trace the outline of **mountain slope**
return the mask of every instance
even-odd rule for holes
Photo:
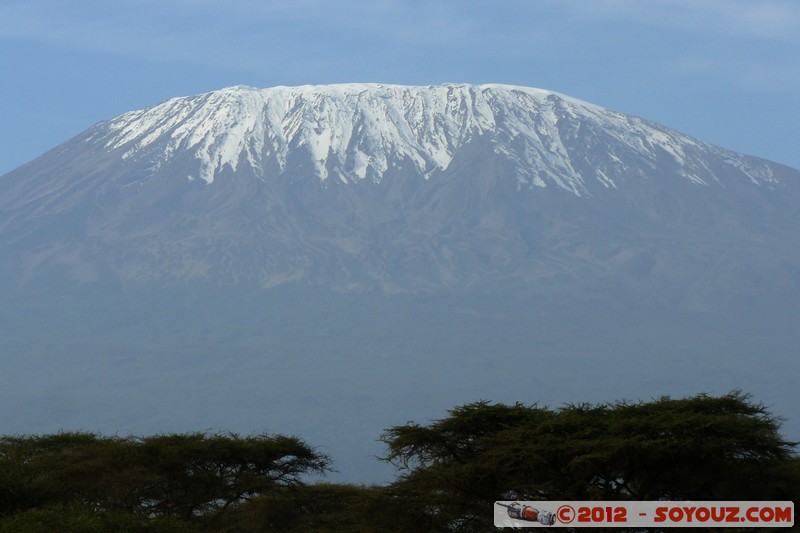
[[[407,421],[439,418],[452,406],[482,399],[552,405],[747,390],[789,419],[787,439],[799,439],[797,386],[800,309],[800,171],[728,151],[649,122],[546,91],[504,86],[403,87],[355,84],[258,90],[240,87],[170,101],[101,123],[0,179],[0,401],[9,406],[0,422],[6,432],[26,433],[78,429],[127,434],[200,430],[295,433],[329,453],[350,482],[387,481],[393,475],[372,458],[385,452],[374,440],[383,429]]]
[[[267,287],[298,281],[342,289],[375,287],[390,291],[412,291],[493,282],[531,284],[545,278],[627,272],[638,262],[653,263],[649,270],[672,270],[669,261],[686,261],[687,245],[717,255],[723,243],[762,242],[786,252],[784,234],[796,228],[797,170],[711,146],[661,126],[548,91],[503,85],[410,87],[372,84],[263,88],[235,87],[193,97],[178,98],[98,124],[31,163],[0,178],[0,252],[10,253],[6,273],[23,282],[65,268],[72,279],[171,283],[198,280],[219,284],[245,282]],[[649,239],[672,239],[678,247],[674,252],[645,252]]]
[[[323,180],[332,177],[346,183],[369,177],[378,182],[391,166],[407,159],[415,172],[425,175],[448,168],[456,151],[475,137],[491,133],[497,150],[516,162],[515,172],[520,185],[559,186],[579,195],[586,190],[588,180],[596,180],[611,188],[616,185],[611,177],[625,169],[624,163],[612,157],[603,162],[594,148],[603,144],[637,152],[654,168],[661,159],[671,159],[684,177],[701,184],[719,180],[719,175],[704,166],[697,153],[710,152],[744,171],[753,182],[772,181],[770,169],[747,165],[747,161],[657,126],[551,92],[520,87],[455,85],[424,88],[374,85],[341,85],[317,87],[277,88],[262,90],[236,87],[195,97],[174,99],[149,109],[125,114],[98,128],[85,140],[101,144],[107,151],[124,150],[119,157],[149,162],[154,172],[178,153],[190,152],[199,164],[197,175],[209,184],[226,164],[234,172],[242,161],[255,175],[264,176],[270,168],[285,172],[288,160],[299,152],[310,158],[313,174]],[[591,172],[579,167],[600,162]]]

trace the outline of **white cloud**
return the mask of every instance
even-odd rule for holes
[[[797,41],[800,37],[800,3],[796,2],[762,0],[758,1],[726,0],[708,0],[703,2],[684,0],[671,0],[667,3],[678,10],[686,10],[687,14],[695,14],[699,23],[698,27],[708,27],[723,32],[730,32],[770,40]]]
[[[591,1],[569,0],[563,4],[579,15],[627,20],[633,20],[641,24],[723,34],[733,34],[771,40],[796,42],[800,41],[800,3],[795,0],[666,0],[595,0]]]
[[[151,62],[181,63],[260,77],[259,72],[280,71],[278,78],[293,80],[308,78],[358,77],[362,80],[394,75],[392,60],[405,61],[405,72],[422,71],[465,80],[501,71],[491,68],[495,59],[524,68],[558,63],[586,69],[623,71],[622,64],[633,69],[631,75],[664,69],[676,76],[694,73],[692,65],[703,65],[729,79],[743,73],[743,78],[758,79],[771,72],[771,79],[785,79],[795,88],[800,39],[800,1],[764,0],[506,0],[502,1],[444,0],[437,2],[378,0],[264,2],[251,0],[83,0],[79,3],[56,0],[8,0],[0,5],[0,38],[21,40]],[[661,48],[649,45],[650,65],[635,56],[637,44],[651,33],[660,37]],[[764,56],[746,54],[750,43],[762,45],[773,55],[788,46],[783,59],[764,66]],[[690,49],[679,40],[693,37],[700,45]]]
[[[68,4],[50,4],[46,2],[17,2],[0,7],[0,37],[50,44],[61,47],[133,57],[188,61],[194,60],[186,44],[202,42],[204,36],[196,29],[189,30],[185,28],[169,31],[160,30],[158,24],[148,25],[134,18],[128,18],[119,13],[97,13],[92,16],[80,16],[65,8]]]
[[[371,62],[374,68],[386,68],[386,56],[408,50],[430,47],[448,47],[456,49],[469,38],[470,26],[463,10],[447,11],[453,3],[435,4],[372,0],[356,0],[345,2],[298,0],[290,2],[258,2],[247,0],[118,0],[112,3],[98,0],[84,0],[76,10],[75,4],[53,0],[10,0],[0,7],[0,38],[43,43],[60,48],[99,53],[144,61],[169,62],[254,74],[275,70],[297,79],[318,72],[350,74],[358,64]]]

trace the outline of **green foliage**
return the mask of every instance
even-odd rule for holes
[[[0,518],[0,533],[47,533],[58,532],[81,533],[105,533],[109,532],[130,533],[169,533],[196,532],[197,528],[183,520],[170,517],[149,517],[139,514],[120,512],[98,512],[80,505],[57,505],[17,513]]]
[[[800,457],[792,453],[795,445],[779,436],[780,421],[740,392],[717,397],[702,395],[676,400],[665,397],[652,402],[566,405],[557,409],[478,402],[454,408],[445,419],[426,425],[412,423],[387,429],[382,438],[389,450],[386,458],[400,469],[398,480],[386,487],[301,482],[304,475],[326,473],[329,460],[295,437],[197,433],[131,437],[105,437],[89,433],[0,437],[0,533],[66,531],[83,533],[165,531],[264,532],[471,532],[496,531],[491,523],[494,500],[797,500],[800,495]]]
[[[732,500],[795,499],[800,493],[800,480],[792,450],[795,444],[780,438],[779,423],[762,405],[753,404],[745,394],[734,392],[721,397],[701,395],[679,400],[664,398],[651,402],[592,405],[569,405],[553,410],[534,406],[473,403],[452,410],[449,417],[425,427],[414,423],[388,429],[382,438],[389,450],[387,458],[403,472],[394,486],[428,503],[418,520],[428,520],[428,530],[486,531],[493,501],[513,499],[528,500]]]
[[[394,526],[387,504],[384,488],[337,484],[318,483],[317,484],[296,486],[284,491],[264,495],[240,507],[233,513],[227,516],[230,530],[255,533],[264,531],[279,532],[360,533],[373,533],[405,531]],[[219,531],[228,531],[224,527]]]
[[[0,437],[0,516],[60,506],[74,506],[96,512],[135,514],[151,518],[170,517],[192,520],[213,521],[231,506],[265,493],[298,484],[303,473],[325,473],[329,461],[296,438],[276,436],[241,437],[237,435],[211,435],[200,433],[181,435],[161,435],[143,438],[127,437],[106,437],[85,433],[59,433],[53,436]]]

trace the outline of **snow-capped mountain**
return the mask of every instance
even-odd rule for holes
[[[593,181],[608,187],[617,187],[614,179],[630,170],[613,152],[636,153],[645,167],[634,169],[634,177],[646,177],[646,169],[669,163],[676,167],[680,176],[702,185],[724,179],[723,173],[707,167],[703,159],[711,153],[758,184],[774,180],[769,166],[750,164],[746,159],[651,123],[548,91],[504,85],[450,85],[419,87],[366,84],[261,88],[234,87],[198,96],[173,99],[151,108],[130,112],[94,127],[85,139],[107,151],[150,167],[154,173],[177,156],[189,154],[197,161],[192,173],[182,177],[210,182],[227,166],[232,172],[244,165],[245,171],[264,180],[287,170],[287,161],[302,154],[310,160],[309,172],[322,181],[331,179],[349,183],[365,179],[380,181],[392,165],[408,164],[414,172],[426,177],[446,170],[459,150],[478,137],[491,136],[494,151],[515,162],[515,178],[520,187],[559,187],[580,196]],[[611,148],[606,154],[587,153],[592,146]]]
[[[2,420],[3,431],[25,433],[74,429],[134,434],[203,429],[297,434],[335,456],[352,460],[342,471],[365,472],[384,451],[372,444],[381,431],[410,417],[438,417],[450,407],[483,398],[512,402],[606,401],[745,389],[789,418],[798,412],[800,327],[800,170],[725,150],[650,122],[547,91],[498,85],[413,87],[353,84],[321,87],[234,88],[173,100],[100,123],[0,179],[0,400],[11,408]],[[797,440],[800,426],[795,419],[788,440]]]
[[[197,96],[177,98],[100,123],[20,169],[0,178],[0,250],[12,255],[5,265],[24,281],[59,267],[81,281],[108,277],[139,282],[200,279],[216,283],[251,282],[270,287],[290,282],[397,290],[460,286],[499,280],[533,284],[567,273],[572,277],[625,272],[638,261],[669,278],[687,276],[674,261],[692,261],[688,243],[725,236],[734,243],[781,241],[782,232],[796,229],[797,170],[721,149],[647,121],[545,90],[502,85],[449,85],[418,87],[371,84],[262,88],[234,87]],[[655,249],[646,239],[674,239],[676,250]]]

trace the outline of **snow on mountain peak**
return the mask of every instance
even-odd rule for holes
[[[380,181],[391,165],[409,160],[417,172],[425,176],[447,169],[457,151],[476,137],[491,134],[495,152],[514,160],[519,187],[557,186],[580,196],[586,190],[587,180],[595,180],[606,187],[617,187],[613,175],[626,171],[624,162],[613,152],[636,151],[654,166],[665,157],[672,159],[687,179],[702,185],[716,178],[694,152],[711,150],[729,159],[755,183],[772,180],[767,170],[749,167],[731,153],[637,118],[629,116],[550,91],[499,84],[482,85],[450,84],[425,87],[355,83],[336,85],[260,88],[237,86],[195,96],[175,98],[146,109],[129,112],[98,126],[90,137],[108,150],[121,150],[123,159],[148,160],[156,170],[177,154],[189,151],[199,164],[189,179],[199,178],[210,184],[226,166],[234,171],[245,163],[260,179],[265,179],[265,168],[284,170],[291,152],[298,151],[309,156],[315,175],[321,180],[335,179],[345,183],[366,179]],[[591,162],[586,154],[576,152],[574,141],[588,132],[601,135],[592,141],[615,146],[615,150]]]

